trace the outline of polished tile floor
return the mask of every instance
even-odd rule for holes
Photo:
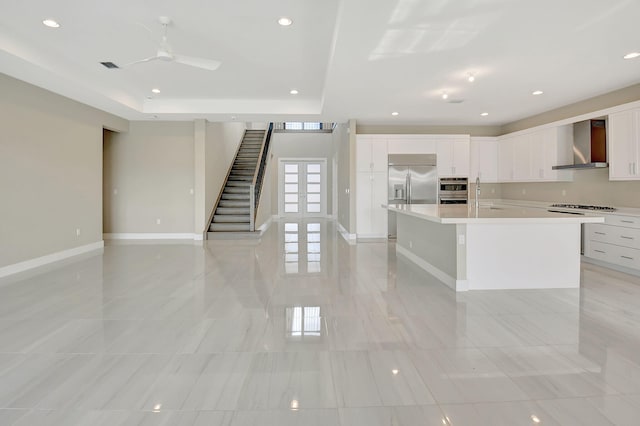
[[[457,294],[395,254],[394,245],[380,242],[347,245],[330,221],[276,222],[259,243],[242,241],[207,242],[204,247],[191,244],[133,243],[107,245],[104,254],[53,267],[43,272],[0,281],[0,425],[226,425],[385,426],[392,425],[640,425],[640,279],[585,264],[581,290],[485,291]]]

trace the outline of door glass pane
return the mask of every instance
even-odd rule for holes
[[[320,184],[308,184],[307,187],[307,192],[310,193],[319,193],[320,191]]]
[[[320,234],[318,233],[310,233],[308,234],[307,235],[307,241],[310,242],[320,242]],[[295,241],[297,241],[296,239]]]
[[[292,263],[285,263],[285,272],[288,274],[297,274],[298,272],[298,262],[294,262]]]
[[[298,234],[296,233],[285,233],[285,242],[298,242]]]
[[[298,164],[285,164],[285,173],[298,173]]]
[[[307,201],[311,203],[320,203],[320,194],[308,194],[307,197]]]
[[[320,204],[310,203],[308,203],[307,206],[307,212],[312,213],[320,213],[321,211]]]
[[[307,258],[309,262],[313,261],[314,262],[320,262],[321,258],[321,254],[319,253],[311,253],[307,255]],[[297,261],[297,258],[296,259]]]
[[[298,191],[298,184],[285,184],[285,193],[297,193]]]
[[[321,169],[320,164],[316,163],[311,163],[307,164],[307,173],[320,173],[321,171]]]
[[[312,183],[320,183],[321,181],[321,175],[319,174],[308,174],[307,177],[307,182]]]
[[[285,194],[285,202],[288,203],[297,203],[298,201],[298,194],[296,193],[292,194]]]
[[[285,243],[285,253],[297,253],[298,251],[298,243]]]
[[[298,183],[298,174],[285,174],[285,182],[288,183]]]
[[[285,232],[297,232],[298,230],[298,224],[296,223],[285,223]]]
[[[285,254],[285,262],[298,262],[299,257],[298,253],[289,253]],[[318,256],[319,258],[319,255]]]
[[[320,253],[320,243],[308,243],[307,245],[307,249],[308,253]]]
[[[308,224],[307,225],[307,232],[320,232],[320,223],[310,223]]]
[[[298,208],[298,204],[290,204],[286,203],[285,206],[285,213],[298,213],[299,209]]]

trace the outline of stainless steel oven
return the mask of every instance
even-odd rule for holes
[[[441,178],[439,182],[439,204],[468,204],[468,178]]]

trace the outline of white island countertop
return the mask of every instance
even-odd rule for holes
[[[491,224],[562,223],[604,223],[604,217],[597,214],[572,214],[549,212],[539,208],[530,208],[499,204],[485,205],[481,204],[477,210],[473,204],[465,205],[410,204],[388,204],[388,210],[442,224],[479,224],[483,223]]]

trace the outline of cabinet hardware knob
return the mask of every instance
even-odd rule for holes
[[[598,250],[594,249],[594,251],[599,253],[603,253],[603,254],[607,252],[600,250]]]

